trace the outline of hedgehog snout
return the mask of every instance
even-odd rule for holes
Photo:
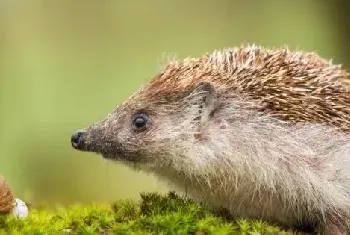
[[[80,150],[82,150],[83,149],[85,145],[85,141],[86,131],[84,130],[78,130],[78,131],[73,134],[72,133],[71,139],[71,143],[73,148]]]

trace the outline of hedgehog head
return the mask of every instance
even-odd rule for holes
[[[74,148],[84,151],[96,152],[109,159],[132,163],[132,165],[145,164],[156,166],[158,169],[162,166],[169,164],[172,158],[168,155],[181,154],[183,143],[193,138],[199,138],[200,131],[213,114],[216,107],[217,96],[217,92],[214,84],[199,80],[187,81],[187,85],[180,82],[196,75],[200,70],[193,68],[199,65],[199,61],[190,61],[192,62],[173,63],[168,65],[163,71],[112,111],[106,118],[83,130],[78,131],[72,137],[72,144]],[[156,160],[162,158],[161,162]]]

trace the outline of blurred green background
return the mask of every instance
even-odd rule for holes
[[[347,1],[312,1],[308,0],[288,1],[271,0],[241,1],[228,0],[210,1],[159,0],[145,1],[82,1],[60,0],[34,1],[0,0],[0,173],[6,177],[18,197],[29,201],[34,204],[66,204],[80,202],[104,202],[122,198],[138,198],[140,191],[165,191],[167,186],[152,176],[132,171],[121,165],[104,161],[97,155],[77,152],[71,148],[70,137],[75,130],[89,125],[102,118],[156,73],[171,55],[179,59],[189,56],[199,56],[212,50],[239,45],[243,43],[255,43],[268,47],[276,47],[287,45],[291,48],[317,52],[321,55],[350,68],[349,31],[349,21],[346,14],[350,10]]]

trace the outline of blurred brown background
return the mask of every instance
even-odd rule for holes
[[[189,56],[199,56],[212,50],[239,45],[243,43],[255,43],[268,47],[276,47],[287,45],[292,49],[314,51],[350,69],[349,30],[349,1],[303,1],[256,0],[244,1],[225,0],[211,1],[158,0],[146,1],[73,1],[69,0],[51,1],[36,1],[0,0],[0,171],[9,181],[18,197],[28,200],[35,204],[65,204],[79,202],[102,202],[123,198],[138,198],[140,191],[166,191],[166,186],[151,176],[132,171],[121,165],[103,161],[98,155],[76,152],[70,146],[70,136],[75,130],[87,126],[103,117],[138,88],[143,83],[152,77],[169,56],[175,55],[179,59]]]

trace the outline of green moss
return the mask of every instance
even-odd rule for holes
[[[168,195],[163,196],[156,193],[141,194],[141,200],[137,202],[129,200],[118,201],[109,205],[76,205],[51,211],[43,209],[32,209],[29,215],[25,220],[17,219],[12,216],[0,216],[0,234],[111,234],[221,234],[248,234],[252,235],[265,234],[276,234],[279,229],[260,221],[249,221],[242,219],[228,221],[224,217],[224,213],[214,213],[202,207],[198,204],[190,200],[180,197],[171,191]]]

